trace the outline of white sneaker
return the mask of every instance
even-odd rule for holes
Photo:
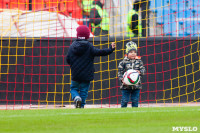
[[[77,95],[74,99],[75,103],[75,108],[81,108],[81,103],[82,99],[78,96]]]

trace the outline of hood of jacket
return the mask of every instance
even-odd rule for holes
[[[123,60],[126,61],[130,61],[132,59],[129,59],[126,55]]]
[[[87,50],[89,47],[88,48],[89,44],[88,46],[89,41],[87,40],[78,40],[78,39],[73,43],[72,48],[72,52],[76,55],[80,56],[84,54]]]
[[[123,60],[125,61],[136,60],[141,59],[141,56],[136,56],[135,59],[129,59],[126,54]]]

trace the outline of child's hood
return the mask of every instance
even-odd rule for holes
[[[88,43],[90,43],[86,40],[80,40],[76,41],[73,45],[72,50],[74,53],[74,54],[78,55],[82,55],[86,52],[89,47],[87,46],[89,46]]]

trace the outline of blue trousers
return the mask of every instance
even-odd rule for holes
[[[121,107],[127,107],[128,101],[129,103],[129,99],[131,96],[132,107],[138,107],[139,98],[140,90],[141,89],[125,89],[123,90],[122,91],[122,96],[121,103]]]
[[[88,96],[88,91],[90,86],[90,82],[89,81],[87,82],[83,82],[71,81],[71,87],[70,85],[71,90],[70,91],[73,101],[76,96],[77,96],[81,97],[82,101],[81,103],[81,107],[84,108],[85,103],[86,105],[86,100]]]

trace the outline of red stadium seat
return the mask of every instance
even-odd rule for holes
[[[49,7],[51,7],[51,0],[33,0],[36,1],[32,3],[32,10],[35,11],[46,9]]]
[[[23,10],[29,10],[29,4],[28,6],[29,0],[18,0],[18,4],[16,5],[18,5],[18,9]]]
[[[41,9],[46,9],[50,11],[51,4],[51,0],[41,0],[41,5],[42,5]]]
[[[73,16],[71,17],[76,19],[79,24],[82,24],[82,11],[80,7],[78,6],[77,1],[78,0],[32,0],[32,11],[36,11],[45,9],[54,12],[54,8],[53,10],[52,7],[57,7],[57,11],[58,11],[67,15]],[[0,3],[0,8],[7,9],[17,9],[17,8],[21,10],[29,10],[29,0],[2,0]]]
[[[77,1],[78,0],[72,0],[74,1],[70,0],[62,0],[60,3],[59,11],[67,15],[69,15],[73,17],[71,18],[76,18],[76,19],[79,24],[83,24],[82,19],[82,11],[80,7],[78,6]]]
[[[74,1],[64,0],[62,0],[58,3],[60,3],[60,11],[65,12],[67,12],[67,14],[71,13],[70,14],[73,12],[74,8],[73,4],[74,6]]]
[[[17,9],[24,10],[28,10],[28,0],[2,0],[0,3],[0,8],[5,9]]]
[[[72,3],[72,7],[70,8],[70,10],[72,14],[72,18],[76,18],[76,21],[80,24],[82,25],[83,24],[83,21],[82,21],[82,9],[78,6],[78,4],[77,4],[77,0],[74,0],[73,3],[71,2]],[[72,9],[71,9],[72,8]]]
[[[51,7],[57,7],[60,2],[59,0],[51,0]]]
[[[68,10],[67,5],[69,3],[63,0],[60,2],[59,1],[58,9],[56,9],[60,12],[58,13],[64,13],[65,15],[69,15],[69,10],[68,12],[67,8]]]
[[[10,9],[10,0],[1,0],[0,3],[0,8],[5,9]]]
[[[67,1],[66,4],[67,11],[70,13],[72,13],[73,9],[74,11],[74,7],[73,4],[74,6],[74,1],[72,2]]]
[[[51,11],[55,11],[51,8],[54,7],[58,7],[59,3],[59,1],[57,0],[35,0],[34,4],[33,2],[32,5],[32,10],[34,11],[41,10],[45,9]]]
[[[17,9],[18,7],[18,1],[16,0],[9,0],[9,5],[10,5],[9,9]]]
[[[80,9],[75,9],[77,10],[73,10],[72,14],[72,18],[76,18],[77,23],[81,25],[83,24],[82,18],[83,20],[82,14],[82,10]]]
[[[41,3],[44,3],[40,0],[35,0],[35,2],[32,2],[32,10],[35,11],[43,9],[43,4]]]

